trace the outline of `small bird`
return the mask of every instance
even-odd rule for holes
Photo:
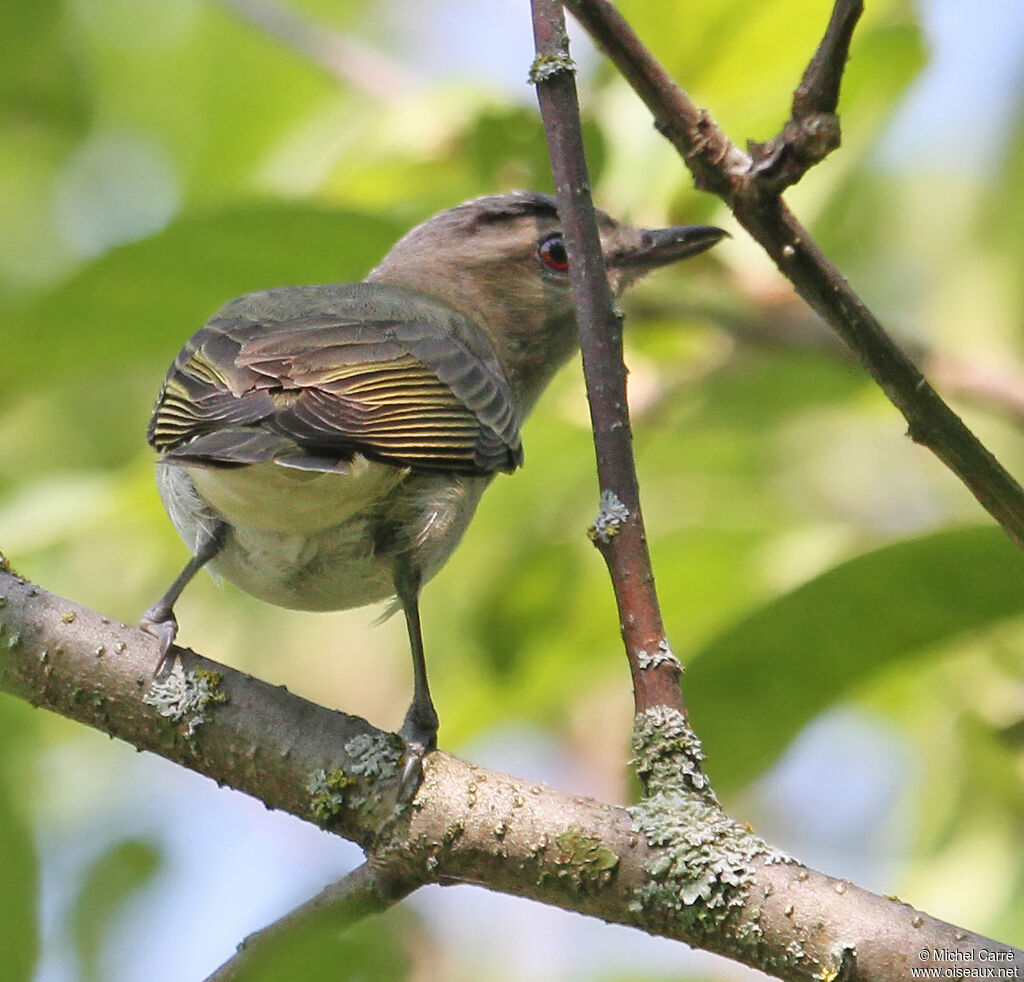
[[[177,630],[173,607],[187,583],[204,565],[262,600],[287,608],[318,611],[348,609],[395,597],[407,621],[414,671],[414,696],[400,732],[406,746],[405,784],[415,790],[422,757],[436,746],[438,720],[428,688],[419,613],[420,588],[444,565],[465,532],[483,492],[497,472],[511,472],[523,463],[520,428],[549,381],[579,346],[565,247],[553,196],[517,191],[472,200],[435,215],[405,234],[361,283],[285,287],[247,294],[226,304],[186,343],[167,373],[148,428],[148,442],[160,453],[156,481],[168,516],[193,555],[164,596],[143,615],[142,626],[161,641],[158,673],[167,665]],[[610,287],[615,295],[652,269],[703,252],[726,235],[720,228],[696,225],[652,230],[635,229],[597,212]]]

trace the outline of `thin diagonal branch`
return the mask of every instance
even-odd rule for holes
[[[565,0],[565,5],[614,64],[620,73],[651,111],[655,126],[682,154],[693,175],[696,188],[727,196],[750,170],[750,157],[736,148],[705,110],[699,109],[649,51],[615,7],[604,0]]]
[[[705,110],[699,109],[649,52],[625,20],[608,0],[566,0],[566,5],[613,62],[652,112],[656,126],[676,148],[693,174],[697,187],[719,194],[748,232],[761,244],[806,302],[837,332],[907,421],[910,438],[927,447],[954,473],[1017,545],[1024,548],[1024,490],[934,390],[767,182],[761,183],[750,158],[733,145]]]
[[[237,982],[245,977],[247,971],[265,961],[282,939],[300,930],[316,930],[318,926],[335,931],[342,930],[369,915],[381,913],[401,901],[422,882],[414,878],[397,876],[368,860],[305,903],[297,907],[273,923],[250,935],[239,945],[235,954],[208,978],[206,982]]]
[[[532,72],[546,132],[576,307],[601,494],[601,513],[590,534],[608,566],[618,606],[623,639],[631,670],[637,714],[659,705],[683,711],[679,663],[671,653],[660,612],[642,516],[626,394],[626,372],[623,360],[621,315],[617,314],[607,279],[591,196],[573,71],[561,2],[554,0],[533,0],[532,6],[537,57]]]

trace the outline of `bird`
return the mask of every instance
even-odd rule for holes
[[[142,617],[142,628],[159,639],[158,675],[172,663],[177,624],[173,604],[203,566],[270,604],[310,612],[348,609],[390,599],[405,615],[413,664],[413,699],[399,733],[406,747],[402,786],[416,791],[423,756],[437,747],[438,718],[429,690],[419,609],[421,588],[442,568],[465,533],[485,489],[499,472],[514,472],[523,462],[521,426],[554,375],[579,347],[568,260],[555,197],[529,190],[478,197],[432,216],[403,235],[362,282],[273,288],[230,300],[187,341],[165,375],[148,428],[147,440],[159,455],[156,468],[158,495],[192,556],[167,591]],[[615,297],[650,270],[704,252],[727,234],[716,226],[686,225],[651,230],[636,228],[596,211],[610,289]]]

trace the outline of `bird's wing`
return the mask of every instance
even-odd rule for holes
[[[234,466],[273,460],[283,465],[311,470],[342,470],[355,454],[402,466],[476,474],[515,469],[522,461],[518,420],[508,384],[495,357],[479,357],[481,341],[432,318],[375,319],[370,311],[353,318],[307,311],[296,317],[268,320],[237,315],[215,318],[186,344],[169,371],[149,425],[148,440],[167,460],[211,466]]]

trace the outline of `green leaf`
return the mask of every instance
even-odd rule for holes
[[[470,121],[461,137],[460,156],[472,169],[473,176],[480,186],[486,188],[494,182],[494,175],[524,188],[553,192],[553,188],[546,139],[536,111],[518,106],[487,108]],[[599,180],[606,152],[605,136],[596,121],[588,117],[582,121],[588,168],[592,181]]]
[[[39,387],[42,378],[57,389],[69,378],[77,380],[118,376],[142,362],[159,367],[154,386],[182,344],[224,302],[246,292],[275,286],[360,280],[396,239],[400,229],[383,218],[304,205],[272,202],[201,217],[185,217],[154,237],[111,251],[12,320],[0,372],[0,392],[9,397],[18,390]]]
[[[998,528],[982,527],[945,531],[890,545],[848,561],[757,610],[706,645],[687,669],[683,684],[695,728],[704,741],[712,775],[721,790],[736,788],[771,764],[805,723],[888,666],[1024,611],[1024,558]]]
[[[161,855],[151,843],[133,839],[124,839],[113,844],[93,862],[83,878],[78,897],[72,912],[72,930],[81,965],[81,977],[92,982],[103,978],[100,956],[111,927],[117,915],[133,901],[137,893],[153,879],[161,864]]]
[[[6,0],[0,7],[0,31],[5,40],[4,66],[0,72],[0,114],[8,139],[14,132],[18,137],[31,127],[49,125],[72,132],[81,132],[85,126],[87,98],[80,71],[68,42],[64,14],[60,4],[39,3],[34,0]]]
[[[415,940],[422,930],[416,918],[404,907],[378,914],[370,915],[343,929],[338,928],[335,914],[328,909],[289,926],[261,951],[259,957],[238,973],[239,982],[275,982],[286,979],[290,982],[400,982],[409,977],[410,968],[407,950],[410,938]]]
[[[181,1],[169,4],[158,0],[96,0],[68,5],[72,20],[65,30],[74,32],[79,58],[88,64],[87,89],[93,102],[96,128],[150,136],[166,151],[177,172],[186,200],[191,204],[236,199],[260,186],[260,170],[282,141],[319,113],[339,104],[339,87],[327,74],[262,31],[253,29],[218,5]]]

